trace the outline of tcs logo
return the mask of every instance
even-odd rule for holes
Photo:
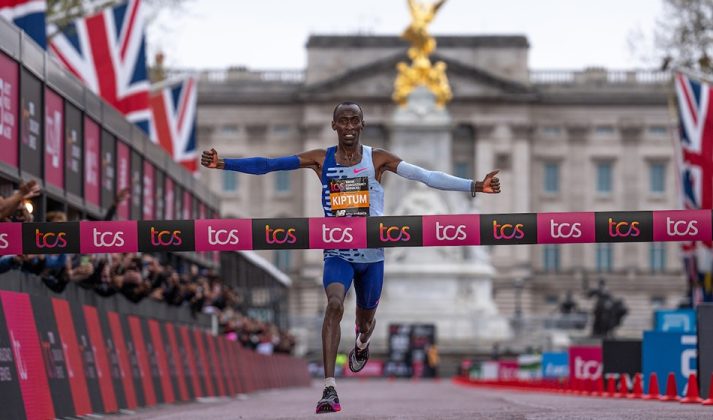
[[[120,247],[125,245],[125,241],[123,237],[124,232],[102,232],[96,228],[92,228],[92,237],[93,243],[95,247]]]
[[[178,246],[182,245],[183,241],[181,237],[182,233],[180,230],[176,230],[172,231],[168,230],[159,230],[151,226],[150,233],[150,238],[152,246]]]
[[[578,356],[575,359],[574,373],[576,379],[591,380],[596,380],[600,378],[602,374],[602,366],[601,362],[594,360],[585,360]]]
[[[214,230],[212,226],[208,226],[208,241],[210,245],[237,245],[239,242],[238,229],[233,229],[228,230],[226,229],[215,229]]]
[[[572,223],[560,222],[562,223],[557,223],[552,219],[550,222],[550,233],[551,237],[556,239],[563,238],[580,238],[582,235],[582,224],[578,222]]]
[[[525,235],[523,229],[524,225],[520,223],[516,224],[511,224],[507,223],[503,224],[498,224],[497,220],[493,220],[493,237],[496,239],[507,239],[505,240],[514,239],[523,239]]]
[[[669,216],[666,219],[666,233],[670,236],[682,236],[697,235],[699,232],[698,225],[698,221],[694,220],[689,221],[681,220],[672,220]]]
[[[35,245],[39,248],[45,248],[52,249],[57,247],[62,248],[67,247],[66,232],[61,232],[57,233],[53,232],[43,233],[39,229],[35,229]]]
[[[455,240],[464,240],[467,238],[466,227],[465,225],[442,225],[437,220],[436,225],[436,238],[441,241],[448,240],[450,241]]]
[[[290,228],[286,229],[282,228],[271,229],[269,225],[265,225],[265,239],[266,243],[271,244],[293,244],[297,242],[296,232],[296,228]]]
[[[322,234],[322,241],[325,243],[349,243],[353,242],[354,238],[352,234],[352,228],[350,227],[345,228],[335,227],[331,228],[323,224],[321,232]]]
[[[411,235],[409,232],[410,226],[389,226],[379,223],[379,237],[382,242],[392,242],[407,241],[411,240]]]
[[[611,216],[608,220],[608,232],[610,237],[637,237],[642,233],[639,227],[640,223],[637,221],[629,222],[624,221],[620,222],[615,222]]]

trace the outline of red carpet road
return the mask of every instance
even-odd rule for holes
[[[311,387],[266,391],[250,395],[245,399],[222,399],[212,402],[198,402],[142,409],[131,415],[117,417],[117,420],[162,419],[291,419],[314,418],[325,420],[338,419],[512,419],[522,420],[593,419],[599,420],[620,419],[643,419],[647,420],[664,419],[713,419],[713,406],[694,406],[672,403],[582,397],[545,393],[524,392],[465,387],[454,384],[447,380],[433,381],[338,379],[337,388],[342,406],[342,412],[316,415],[314,411],[317,400],[321,397],[322,382],[315,382]]]

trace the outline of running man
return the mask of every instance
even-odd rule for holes
[[[444,190],[470,192],[474,198],[476,192],[500,193],[500,186],[496,171],[488,173],[482,182],[455,177],[442,172],[430,171],[404,161],[386,150],[374,149],[360,143],[360,135],[365,125],[361,106],[352,102],[342,102],[334,108],[331,126],[338,136],[338,145],[327,149],[317,149],[286,157],[272,158],[257,157],[236,159],[220,158],[215,149],[202,152],[201,164],[206,167],[259,175],[274,171],[293,170],[300,168],[309,168],[315,171],[323,186],[322,203],[326,217],[349,216],[382,216],[384,207],[384,191],[381,180],[385,172],[389,171],[407,179],[419,181],[433,188]],[[361,371],[369,359],[369,341],[375,326],[375,314],[382,290],[384,267],[384,250],[372,248],[355,250],[324,250],[323,283],[328,301],[322,327],[322,341],[325,384],[322,397],[317,404],[316,413],[336,412],[341,410],[334,375],[336,357],[341,336],[340,323],[344,309],[344,298],[353,280],[356,296],[356,335],[355,344],[349,355],[349,368],[354,372]],[[341,194],[345,191],[361,192],[362,200],[333,200],[332,194]],[[333,208],[333,204],[356,201],[352,206]]]

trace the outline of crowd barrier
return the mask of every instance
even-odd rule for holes
[[[671,210],[663,211],[549,213],[436,215],[368,217],[251,219],[202,219],[196,220],[138,221],[43,223],[0,223],[0,254],[15,254],[78,253],[190,251],[223,251],[269,249],[338,249],[423,246],[451,246],[614,242],[707,241],[713,240],[711,210]]]
[[[13,291],[0,291],[0,418],[48,419],[116,412],[120,410],[189,401],[202,397],[229,397],[268,388],[308,385],[310,381],[305,361],[284,355],[265,356],[243,348],[237,343],[187,324],[123,313],[56,297],[36,295]]]

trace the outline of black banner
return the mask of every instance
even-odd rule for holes
[[[190,251],[194,250],[195,238],[193,221],[138,221],[138,229],[139,251],[146,252],[152,252],[159,251],[163,252],[172,251]]]
[[[52,303],[48,296],[30,296],[39,339],[51,396],[53,402],[55,414],[58,418],[72,416],[76,414],[71,393],[64,351],[56,323]]]
[[[123,375],[129,375],[129,372],[124,372],[120,364],[117,345],[114,341],[109,322],[108,317],[105,311],[98,311],[98,315],[105,342],[105,346],[108,358],[110,373],[118,407],[122,409],[130,408],[128,406],[123,383]]]
[[[52,223],[46,222],[41,223],[22,223],[23,251],[26,254],[48,254],[79,253],[79,222]]]
[[[162,386],[159,365],[156,349],[150,334],[146,318],[140,317],[141,331],[145,345],[150,371],[151,378],[153,382],[153,387],[155,392],[157,404],[166,402]]]
[[[252,225],[253,249],[300,249],[309,248],[309,228],[308,219],[288,218],[282,219],[254,219]]]
[[[142,380],[141,367],[140,369],[136,345],[132,336],[127,317],[120,313],[120,318],[121,328],[124,333],[131,371],[130,373],[133,380],[136,397],[136,402],[139,407],[143,407],[147,405],[146,392]]]
[[[501,245],[524,244],[533,244],[537,243],[537,216],[533,213],[523,213],[521,214],[493,214],[481,215],[480,222],[481,245]]]
[[[79,197],[82,197],[83,178],[83,161],[82,156],[83,146],[82,115],[80,110],[67,102],[65,106],[65,190]]]
[[[43,127],[42,121],[44,112],[43,91],[42,83],[25,69],[21,67],[20,78],[21,110],[20,141],[20,166],[21,170],[39,178],[42,174],[43,152],[43,143],[42,139]]]
[[[98,372],[93,347],[90,338],[83,310],[80,304],[70,303],[70,309],[74,323],[80,353],[84,369],[91,405],[94,411],[98,413],[105,412],[101,394]]]
[[[130,216],[132,220],[141,220],[143,215],[142,208],[143,184],[143,177],[142,172],[143,162],[140,154],[132,149],[131,156],[130,170],[131,182],[130,211]]]
[[[390,324],[388,331],[388,359],[384,367],[384,376],[409,377],[412,375],[411,342],[411,335],[412,329],[411,325],[401,324]]]
[[[385,216],[381,217],[371,217],[367,218],[367,244],[369,248],[394,247],[412,247],[422,246],[423,238],[421,216]]]
[[[101,135],[101,164],[100,169],[101,201],[101,205],[104,209],[108,209],[114,202],[116,195],[116,139],[109,131],[102,130]]]
[[[639,242],[652,241],[653,237],[653,212],[641,211],[643,212],[599,212],[595,214],[595,230],[597,242]]]
[[[0,405],[2,412],[2,417],[10,419],[21,419],[26,418],[19,378],[16,365],[14,349],[14,342],[8,334],[9,329],[7,325],[1,299],[0,302]]]
[[[159,327],[162,341],[164,344],[164,348],[170,381],[173,388],[173,393],[177,401],[186,401],[189,399],[185,381],[185,375],[183,371],[178,372],[182,367],[178,358],[178,345],[176,339],[175,329],[172,323],[159,323]],[[171,331],[169,333],[169,327]]]
[[[620,374],[625,373],[633,377],[637,373],[642,372],[642,340],[621,340],[605,339],[602,344],[602,352],[603,374]]]

